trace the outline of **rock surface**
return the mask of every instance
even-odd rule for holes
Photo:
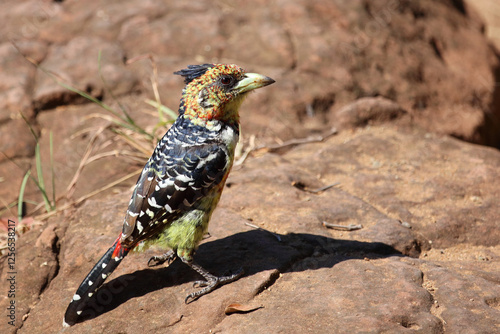
[[[28,60],[40,64],[45,71],[119,110],[119,102],[140,126],[154,132],[158,116],[143,101],[154,97],[151,81],[154,71],[147,55],[152,55],[158,68],[157,85],[163,104],[176,109],[183,80],[170,74],[190,63],[234,62],[277,79],[277,83],[251,96],[242,108],[242,150],[254,150],[234,168],[209,229],[211,235],[201,245],[195,259],[216,275],[244,268],[245,276],[187,305],[183,303],[198,275],[177,260],[168,267],[147,268],[147,259],[160,250],[130,254],[95,297],[82,322],[63,331],[69,333],[191,333],[210,332],[235,333],[277,332],[340,333],[492,333],[500,331],[500,183],[500,151],[479,144],[500,147],[499,56],[484,34],[485,27],[476,10],[461,1],[278,1],[237,2],[77,1],[4,1],[0,5],[0,16],[5,34],[0,34],[0,152],[0,198],[4,206],[16,202],[21,181],[29,168],[36,177],[35,148],[38,137],[46,185],[50,184],[50,137],[52,133],[55,186],[60,212],[35,223],[16,241],[16,326],[0,321],[0,333],[60,333],[63,313],[81,280],[117,237],[136,174],[152,148],[142,137],[124,132],[136,140],[133,147],[111,130],[110,114],[53,81],[48,74],[30,64]],[[25,196],[28,216],[41,214],[32,202],[41,203],[40,190],[29,180]],[[0,278],[3,283],[10,277],[5,256],[1,257]],[[10,301],[6,292],[0,295],[0,308],[5,311]],[[327,228],[328,224],[358,227],[351,231]],[[224,310],[233,305],[248,312],[226,314]],[[2,217],[16,217],[16,208],[1,213]],[[127,174],[131,177],[112,187],[106,186]]]
[[[70,328],[67,332],[163,331],[176,333],[217,331],[228,332],[293,332],[303,328],[310,332],[405,332],[436,333],[469,331],[483,333],[498,326],[500,289],[498,231],[499,208],[493,204],[498,196],[498,169],[500,153],[445,137],[440,137],[416,130],[407,132],[384,126],[343,133],[324,142],[299,146],[281,155],[268,153],[249,160],[232,174],[210,229],[210,236],[200,247],[196,260],[214,272],[222,273],[244,267],[245,277],[185,306],[183,299],[192,290],[191,283],[197,276],[181,263],[174,262],[169,268],[147,269],[146,262],[154,251],[129,255],[96,298],[96,303],[87,313],[89,320]],[[30,279],[19,274],[19,281],[37,291],[36,282],[53,278],[40,296],[35,293],[19,296],[19,304],[31,306],[18,311],[29,313],[19,333],[51,332],[60,327],[61,317],[78,283],[117,235],[129,190],[86,202],[68,217],[58,219],[42,231],[32,230],[19,240],[19,273],[28,273],[32,267],[42,267]],[[264,307],[247,314],[224,315],[224,309],[232,303]],[[362,229],[350,232],[331,230],[323,226],[322,221],[343,225],[362,224]],[[50,248],[50,252],[36,256],[25,243],[34,244],[36,249]],[[335,182],[340,184],[318,193],[307,192]],[[266,230],[255,230],[249,223]],[[122,324],[126,313],[127,325]]]

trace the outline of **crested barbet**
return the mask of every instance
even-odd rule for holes
[[[236,146],[239,136],[239,107],[250,91],[274,83],[274,79],[255,73],[247,73],[237,65],[214,64],[194,65],[174,73],[183,76],[186,84],[183,90],[179,108],[179,116],[158,144],[144,167],[135,187],[124,219],[122,231],[114,243],[92,269],[76,291],[65,313],[63,326],[71,326],[78,322],[90,298],[128,253],[138,246],[156,245],[169,250],[166,254],[151,257],[147,265],[154,266],[166,262],[170,263],[177,258],[200,274],[205,280],[197,283],[202,289],[188,295],[184,302],[190,302],[212,291],[218,286],[238,279],[244,273],[241,269],[233,275],[217,277],[192,261],[194,253],[207,231],[209,220],[219,200],[234,159]]]

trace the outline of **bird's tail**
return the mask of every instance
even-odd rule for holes
[[[73,325],[77,322],[79,315],[80,315],[95,291],[103,284],[106,279],[115,269],[119,265],[121,261],[128,253],[132,249],[123,247],[120,240],[121,239],[121,235],[101,258],[89,273],[80,285],[72,299],[68,307],[64,316],[63,326],[67,327]]]

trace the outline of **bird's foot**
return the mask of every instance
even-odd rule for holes
[[[190,266],[203,276],[207,280],[203,281],[198,281],[194,282],[193,287],[204,287],[200,290],[190,294],[186,297],[185,302],[187,304],[198,299],[198,298],[211,292],[221,285],[235,281],[243,275],[244,271],[240,268],[237,273],[231,275],[218,277],[207,272],[202,268],[196,265],[192,265]],[[201,269],[202,271],[198,270]]]
[[[149,259],[148,263],[148,267],[154,267],[162,264],[166,262],[167,262],[166,266],[169,266],[177,257],[176,253],[175,253],[172,249],[164,254],[158,256],[154,256]]]

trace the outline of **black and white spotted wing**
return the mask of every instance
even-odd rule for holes
[[[169,224],[191,208],[215,187],[219,186],[230,167],[228,153],[225,146],[219,142],[212,141],[196,145],[165,145],[162,150],[156,152],[148,162],[139,179],[130,204],[122,231],[122,239],[127,244],[134,245],[141,241],[155,236],[165,228],[165,224]]]

